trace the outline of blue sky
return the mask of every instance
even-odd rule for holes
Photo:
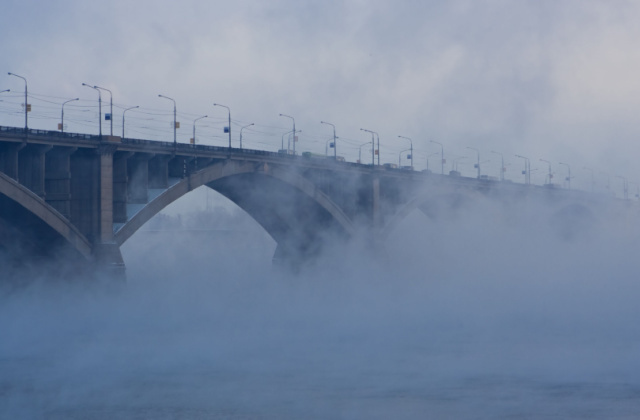
[[[181,129],[177,131],[179,141],[189,142],[193,120],[202,115],[210,116],[197,124],[201,143],[224,145],[225,109],[212,107],[214,101],[231,107],[233,139],[237,143],[239,127],[253,122],[257,125],[244,130],[244,146],[276,150],[291,121],[277,115],[283,113],[294,116],[301,134],[298,149],[323,153],[332,130],[318,122],[331,121],[337,128],[339,153],[354,161],[358,145],[371,139],[358,128],[372,129],[380,134],[382,161],[395,162],[406,143],[398,135],[413,138],[417,168],[423,170],[426,156],[440,149],[428,140],[443,142],[449,165],[453,157],[467,156],[459,164],[464,175],[472,176],[474,155],[467,147],[480,148],[483,171],[492,176],[500,170],[494,150],[504,153],[508,177],[519,181],[522,162],[514,153],[531,157],[534,183],[543,183],[546,167],[539,159],[551,160],[558,180],[566,174],[559,162],[572,164],[575,186],[587,187],[588,175],[583,166],[594,167],[600,187],[606,183],[604,172],[610,174],[612,185],[622,184],[614,175],[627,176],[630,181],[640,180],[635,158],[638,151],[640,98],[639,2],[569,0],[557,1],[286,1],[140,1],[7,1],[3,4],[0,89],[12,89],[0,97],[0,124],[21,126],[22,81],[5,73],[10,71],[27,77],[32,100],[31,128],[55,129],[59,121],[60,105],[65,99],[81,98],[65,108],[67,131],[97,132],[96,92],[81,86],[82,81],[113,90],[115,133],[120,133],[122,109],[136,105],[142,107],[127,114],[128,136],[171,140],[171,104],[156,95],[163,94],[176,99]]]

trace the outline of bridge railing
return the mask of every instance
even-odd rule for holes
[[[65,133],[57,131],[34,129],[28,129],[27,134],[31,136],[56,137],[60,137],[72,139],[93,140],[98,140],[101,138],[96,135],[85,134],[75,133]],[[0,133],[15,134],[25,135],[25,128],[12,127],[0,126]]]

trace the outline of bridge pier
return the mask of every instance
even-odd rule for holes
[[[25,147],[27,143],[21,142],[19,143],[3,143],[0,147],[0,171],[6,175],[17,181],[18,179],[18,155],[21,149]]]
[[[70,157],[78,148],[55,148],[49,151],[45,156],[45,201],[66,218],[70,220],[71,210],[71,180]]]
[[[137,153],[127,160],[128,186],[128,203],[145,204],[148,202],[149,176],[149,160],[153,158],[153,155]]]
[[[41,198],[45,199],[45,154],[53,147],[50,145],[37,145],[29,144],[18,152],[18,181]]]
[[[100,157],[99,174],[100,178],[99,183],[99,213],[100,227],[99,236],[93,245],[93,258],[98,272],[120,280],[125,280],[125,268],[119,245],[115,242],[113,233],[114,213],[114,156],[116,149],[116,145],[112,144],[102,144],[99,149]],[[115,139],[111,138],[110,141],[119,141],[119,137]]]

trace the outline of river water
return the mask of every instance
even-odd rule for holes
[[[3,295],[0,302],[0,418],[93,419],[423,419],[637,419],[640,415],[640,296],[637,228],[604,215],[569,231],[546,215],[509,219],[488,209],[457,219],[432,221],[414,214],[390,238],[384,253],[371,254],[363,244],[335,248],[316,266],[294,276],[272,269],[268,260],[274,245],[261,233],[139,232],[122,248],[128,268],[128,284],[120,291],[74,285],[48,285],[45,279],[24,290]]]

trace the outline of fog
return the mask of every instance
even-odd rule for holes
[[[192,231],[189,227],[198,215],[166,212],[132,237],[122,248],[129,280],[121,290],[42,281],[0,297],[0,416],[4,418],[92,419],[183,418],[347,419],[484,418],[631,418],[640,412],[640,337],[637,271],[638,230],[636,220],[622,217],[619,209],[595,204],[584,213],[567,215],[529,201],[504,206],[475,197],[462,208],[430,218],[418,211],[409,215],[388,238],[384,248],[372,251],[364,234],[347,244],[334,243],[314,266],[294,275],[271,266],[270,260],[275,244],[261,228],[238,209],[217,207],[207,210],[217,222],[208,230]]]

